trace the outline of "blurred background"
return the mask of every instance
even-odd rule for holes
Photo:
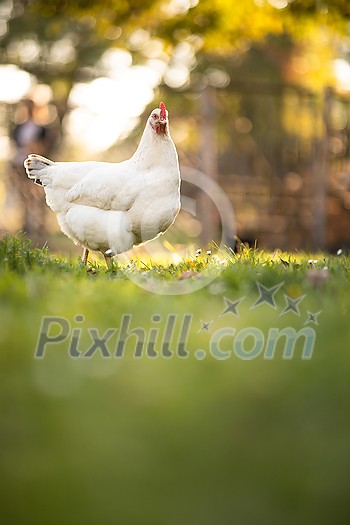
[[[128,2],[117,0],[90,0],[66,2],[61,0],[1,0],[0,5],[0,230],[12,232],[23,230],[36,242],[43,239],[50,241],[50,248],[68,252],[75,249],[59,232],[54,215],[45,207],[42,189],[27,181],[21,164],[28,152],[37,152],[57,160],[123,160],[134,152],[149,111],[163,99],[170,110],[172,132],[184,171],[186,166],[200,170],[216,180],[229,196],[236,214],[238,235],[241,239],[265,248],[333,250],[350,245],[350,66],[349,3],[344,0],[232,0],[135,0]],[[219,226],[215,211],[207,212],[194,218],[183,212],[177,223],[182,235],[205,243],[217,239]]]

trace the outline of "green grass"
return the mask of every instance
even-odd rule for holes
[[[32,249],[27,238],[7,236],[0,241],[0,358],[1,514],[6,524],[91,524],[156,525],[232,523],[287,524],[345,524],[350,518],[349,506],[350,372],[350,259],[348,255],[267,253],[242,247],[241,252],[193,253],[176,264],[144,259],[115,263],[111,270],[95,261],[88,270],[78,261],[51,255],[47,249]],[[311,359],[302,359],[304,339],[298,339],[292,359],[284,359],[285,340],[279,340],[273,359],[263,359],[269,331],[288,327],[298,331],[306,327],[314,330],[315,340]],[[64,318],[70,329],[64,341],[46,346],[43,359],[34,359],[43,316]],[[123,358],[114,357],[124,315],[130,315],[129,331],[135,329],[149,341],[155,339],[154,352],[143,347],[141,357],[136,357],[136,335],[129,336]],[[258,330],[264,339],[264,349],[253,359],[239,358],[237,341],[247,328]],[[88,357],[92,342],[91,328],[102,337],[108,328],[115,330],[106,343],[108,358],[98,348]],[[276,309],[266,303],[253,307],[259,298],[258,283],[268,288],[281,285],[275,295]],[[161,355],[168,316],[176,316],[170,344],[172,358]],[[185,316],[191,316],[184,356],[178,356],[178,343]],[[294,300],[303,296],[298,306],[300,315],[286,309],[286,296]],[[228,303],[241,299],[237,313],[224,313]],[[244,341],[247,358],[255,343],[252,335]],[[48,336],[56,337],[63,326],[51,323]],[[212,351],[215,338],[220,336],[220,358]],[[309,313],[319,313],[316,324],[307,321]],[[73,342],[81,358],[71,357]],[[208,331],[202,328],[202,322],[209,322]]]

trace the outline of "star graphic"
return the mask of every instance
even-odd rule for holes
[[[204,331],[209,332],[209,328],[212,322],[213,322],[212,320],[207,322],[201,320],[200,323],[201,321],[201,328],[197,331],[200,332]]]
[[[308,318],[305,322],[304,324],[307,324],[312,323],[316,325],[318,325],[318,323],[317,319],[322,312],[323,311],[321,311],[314,313],[308,311]]]
[[[261,284],[262,283],[256,282],[260,295],[260,296],[252,306],[251,308],[255,308],[260,305],[266,303],[270,306],[276,309],[276,305],[275,303],[274,296],[281,287],[283,286],[284,282],[282,282],[275,286],[270,288],[267,288]]]
[[[234,302],[229,299],[225,297],[224,298],[224,299],[226,307],[224,311],[220,314],[220,317],[229,313],[233,313],[235,316],[239,317],[239,314],[237,309],[238,305],[242,302],[245,297],[243,297],[235,301]]]
[[[305,298],[305,295],[300,296],[295,299],[294,299],[289,296],[285,294],[284,295],[286,302],[286,306],[279,316],[281,316],[289,312],[292,312],[299,316],[300,316],[299,305],[301,301]]]

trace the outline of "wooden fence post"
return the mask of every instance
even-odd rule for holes
[[[312,199],[312,213],[313,217],[312,228],[312,246],[313,250],[320,250],[325,248],[326,244],[326,227],[327,205],[327,198],[329,167],[329,149],[331,130],[331,116],[333,92],[332,88],[328,87],[324,90],[323,123],[324,129],[322,138],[316,142],[312,170],[312,188],[313,192]]]
[[[217,113],[216,102],[216,91],[214,87],[208,85],[204,88],[200,99],[201,105],[201,171],[206,175],[216,181],[218,180],[217,153],[217,128],[216,117]],[[201,240],[202,244],[205,245],[216,239],[218,230],[218,215],[214,205],[210,197],[201,191],[198,203],[199,213],[199,219],[202,225]]]

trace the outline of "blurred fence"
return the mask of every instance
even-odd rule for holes
[[[257,240],[260,247],[270,249],[321,249],[336,250],[350,245],[350,98],[336,93],[329,88],[320,94],[296,86],[256,82],[233,82],[224,89],[206,88],[184,97],[182,92],[177,95],[181,99],[172,128],[183,166],[187,165],[208,175],[222,187],[232,203],[236,218],[237,235],[241,240],[253,243]],[[13,231],[24,229],[33,238],[46,236],[57,227],[53,214],[47,214],[42,189],[33,186],[22,171],[22,182],[31,199],[27,207],[19,191],[19,178],[15,179],[9,161],[4,161],[0,169],[0,206],[2,211],[0,229]],[[201,194],[199,200],[202,244],[220,240],[219,216],[209,196]],[[184,129],[185,122],[190,140],[180,141],[175,131]],[[15,117],[9,112],[3,112],[0,126],[4,127]],[[58,135],[55,121],[47,127],[49,137]],[[184,194],[193,197],[194,190],[183,183]],[[40,223],[36,218],[41,211],[44,218]],[[36,220],[26,220],[27,215]]]
[[[261,83],[234,83],[223,91],[207,88],[200,99],[203,124],[202,156],[202,170],[214,177],[225,190],[235,209],[239,238],[251,242],[257,239],[260,247],[270,248],[293,249],[297,248],[333,250],[350,244],[350,100],[328,89],[322,94],[317,94],[295,86],[265,84]],[[203,241],[208,241],[213,232],[205,228]]]

